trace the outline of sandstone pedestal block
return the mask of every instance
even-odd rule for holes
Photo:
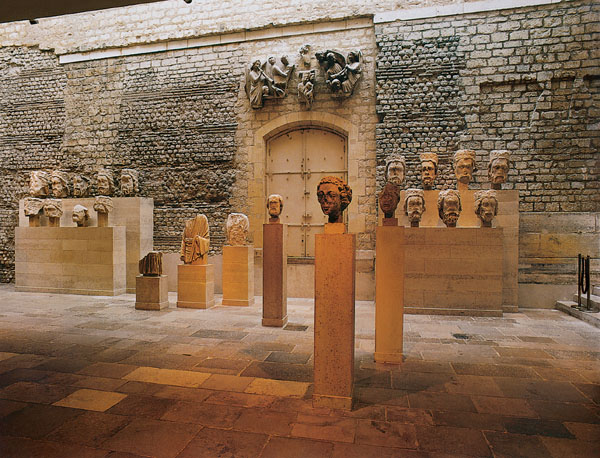
[[[253,246],[229,246],[227,245],[223,247],[223,267],[222,282],[223,294],[222,305],[235,306],[248,306],[254,304],[254,250]]]
[[[351,409],[353,392],[355,319],[355,234],[329,233],[328,223],[325,227],[325,234],[318,234],[315,238],[315,300],[314,323],[314,384],[313,405],[344,409]],[[342,226],[336,223],[332,226]]]
[[[138,275],[136,278],[136,299],[135,308],[142,310],[160,310],[169,307],[168,294],[168,279],[166,275],[154,276],[148,276]]]
[[[287,224],[263,224],[263,311],[262,326],[269,326],[280,327],[285,326],[288,320],[287,313],[287,265],[286,244]]]
[[[178,294],[177,307],[184,308],[188,308],[205,309],[214,306],[214,266],[211,264],[200,264],[198,265],[185,264],[177,266],[178,274]]]
[[[376,239],[376,310],[375,333],[375,352],[374,357],[376,362],[387,363],[401,363],[403,356],[403,327],[404,305],[404,231],[404,227],[394,227],[384,226],[377,228]]]

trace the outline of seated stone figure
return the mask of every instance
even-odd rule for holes
[[[456,227],[462,208],[460,197],[460,193],[456,190],[450,189],[440,191],[437,203],[439,216],[447,227]]]
[[[72,220],[76,223],[77,227],[83,227],[87,226],[87,223],[89,218],[89,214],[88,209],[84,206],[77,204],[73,209]]]
[[[492,227],[493,218],[497,215],[498,205],[497,196],[494,190],[477,191],[474,195],[475,200],[474,211],[481,221],[481,227]]]
[[[186,264],[201,264],[205,262],[205,257],[208,252],[210,244],[209,224],[206,216],[202,214],[198,214],[195,218],[186,221],[183,233],[180,254],[180,259]]]
[[[279,217],[282,211],[283,207],[283,199],[281,195],[277,194],[271,194],[267,199],[267,207],[270,218],[269,217],[269,222],[274,223],[279,223]]]
[[[379,203],[380,209],[383,211],[385,219],[394,218],[395,211],[399,202],[400,198],[400,194],[397,186],[393,184],[388,182],[384,187],[379,196]]]
[[[404,210],[411,224],[411,227],[419,227],[422,216],[425,211],[425,204],[424,191],[416,188],[410,188],[405,191]]]
[[[352,190],[344,181],[334,176],[328,176],[321,179],[317,187],[317,197],[323,212],[328,218],[328,223],[343,223],[343,212],[352,201]]]
[[[80,198],[87,197],[89,196],[90,180],[87,176],[81,175],[75,175],[73,178],[73,196]]]
[[[64,198],[69,196],[69,177],[67,173],[63,171],[56,170],[52,172],[51,178],[52,184],[52,193],[55,198]]]
[[[239,246],[247,244],[247,236],[249,229],[249,221],[246,215],[241,213],[230,213],[226,223],[226,231],[229,245]]]
[[[31,171],[30,175],[30,179],[29,192],[32,197],[47,197],[50,191],[51,177],[47,172],[38,170],[36,171]]]

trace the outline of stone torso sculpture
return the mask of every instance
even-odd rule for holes
[[[472,181],[473,173],[475,170],[475,151],[469,150],[457,150],[454,156],[454,169],[459,188],[467,188],[468,184]]]
[[[403,184],[405,177],[406,164],[404,156],[395,153],[388,156],[386,160],[386,164],[385,173],[386,182],[389,182],[399,187]]]
[[[344,181],[334,176],[328,176],[321,179],[317,187],[317,197],[323,212],[328,218],[328,223],[343,223],[343,212],[348,206],[352,199],[352,190]]]
[[[52,195],[56,198],[64,198],[69,196],[69,188],[68,184],[69,182],[69,178],[67,173],[63,171],[53,171],[51,176],[52,186]]]
[[[194,218],[186,221],[183,233],[180,254],[180,258],[186,264],[199,264],[204,262],[210,245],[209,224],[205,215],[199,214]]]
[[[228,242],[229,245],[239,246],[247,244],[247,236],[249,228],[249,221],[246,215],[241,213],[230,213],[226,223],[226,230]]]
[[[456,190],[450,189],[440,191],[437,203],[439,216],[447,227],[456,227],[456,225],[462,209],[460,197],[460,193]]]
[[[400,199],[400,194],[397,186],[392,183],[388,182],[384,187],[379,196],[379,205],[386,219],[394,218],[394,214]]]
[[[32,171],[30,174],[30,179],[29,192],[32,197],[47,197],[49,194],[49,190],[51,182],[51,177],[47,172],[41,171]]]
[[[139,273],[144,276],[158,276],[162,275],[163,269],[163,261],[162,252],[155,251],[151,251],[139,261]]]
[[[506,150],[495,150],[490,152],[490,157],[488,167],[488,176],[492,189],[499,190],[502,188],[502,183],[506,183],[510,164],[510,153]]]
[[[79,198],[88,197],[89,193],[90,181],[88,177],[83,175],[75,175],[73,178],[73,196]]]
[[[279,217],[282,211],[283,207],[283,199],[281,195],[277,194],[271,194],[267,199],[267,207],[270,218],[269,219],[269,223],[280,223]]]
[[[474,210],[481,222],[481,227],[492,227],[493,218],[497,215],[498,205],[497,196],[495,190],[486,190],[484,191],[479,191],[474,194],[475,201]]]
[[[72,220],[76,223],[77,227],[83,227],[87,226],[87,224],[89,217],[88,209],[84,206],[77,204],[73,209]]]
[[[298,94],[300,102],[305,103],[307,107],[307,109],[311,109],[314,99],[314,82],[315,74],[314,70],[308,71],[300,72],[301,77],[301,81],[298,85]]]
[[[438,157],[436,153],[420,153],[421,167],[421,180],[423,189],[427,190],[431,190],[434,188],[435,180],[437,175]]]
[[[425,204],[424,191],[419,189],[409,188],[405,193],[404,209],[405,213],[408,217],[411,227],[419,227],[422,216],[425,211]]]

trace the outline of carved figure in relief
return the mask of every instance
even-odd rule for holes
[[[97,174],[96,180],[96,184],[98,195],[107,196],[111,196],[114,191],[114,181],[113,176],[111,172],[107,170],[100,170]]]
[[[274,83],[272,79],[263,72],[260,60],[255,60],[247,71],[246,74],[246,80],[245,89],[252,108],[262,108],[263,104],[263,97],[269,93],[269,87]]]
[[[429,190],[433,189],[435,181],[437,175],[438,161],[438,157],[436,153],[420,153],[421,167],[421,179],[422,185],[424,190]]]
[[[113,209],[113,198],[106,196],[96,196],[93,208],[98,213],[110,213]]]
[[[283,207],[283,199],[281,195],[277,194],[270,194],[267,199],[267,206],[268,212],[270,216],[269,222],[274,223],[279,223],[279,217],[282,211]]]
[[[422,216],[426,209],[425,204],[424,191],[419,189],[410,188],[405,191],[404,210],[411,224],[411,227],[419,227]]]
[[[30,175],[30,179],[29,192],[32,197],[47,197],[49,194],[49,190],[51,182],[51,176],[46,171],[31,171]]]
[[[249,221],[247,215],[240,213],[230,213],[226,223],[226,230],[228,242],[229,245],[247,245],[247,236],[249,229]]]
[[[75,175],[73,178],[73,196],[80,198],[84,197],[88,197],[89,193],[90,184],[90,180],[87,176],[81,175]]]
[[[89,219],[89,214],[88,209],[84,206],[78,204],[74,206],[72,216],[72,220],[76,223],[77,227],[83,227],[87,226],[87,223]]]
[[[481,227],[492,227],[493,218],[497,215],[498,205],[497,196],[495,190],[485,190],[483,191],[479,191],[474,194],[475,201],[474,210],[476,214],[481,221]]]
[[[56,170],[52,172],[51,176],[52,186],[52,195],[57,198],[64,198],[69,196],[69,177],[67,173],[63,171]]]
[[[42,210],[44,204],[44,200],[42,199],[32,197],[28,197],[24,199],[24,212],[25,216],[30,217],[38,216]]]
[[[510,153],[506,150],[494,150],[490,152],[490,157],[488,167],[488,175],[492,189],[499,190],[503,187],[501,185],[507,181],[508,173],[510,165]]]
[[[311,62],[310,53],[309,55],[311,46],[309,44],[305,44],[300,48],[299,53],[301,57],[301,59],[305,67],[310,67],[310,60]]]
[[[317,197],[323,212],[328,218],[328,223],[343,223],[343,212],[352,201],[352,190],[344,181],[334,176],[328,176],[321,179],[317,187]]]
[[[314,99],[314,85],[315,71],[313,70],[301,72],[300,71],[301,81],[298,85],[298,93],[300,101],[306,104],[308,109],[311,109]]]
[[[124,196],[135,196],[138,191],[138,172],[133,169],[122,169],[120,179],[120,184],[121,194]]]
[[[388,181],[379,195],[379,204],[380,208],[384,214],[384,218],[394,218],[394,214],[400,199],[400,194],[397,186],[389,182]]]
[[[404,156],[395,153],[388,156],[386,160],[385,175],[386,181],[394,184],[397,186],[401,186],[404,181],[405,177],[406,164]]]
[[[456,190],[450,189],[440,191],[437,203],[439,216],[447,227],[456,227],[462,208],[460,197],[460,193]]]
[[[269,57],[268,62],[270,64],[271,78],[273,78],[275,90],[273,95],[280,97],[285,96],[287,85],[295,67],[295,65],[290,65],[287,55],[282,55],[278,63],[274,57]]]
[[[205,215],[199,214],[194,218],[186,221],[182,237],[182,241],[180,253],[180,259],[186,264],[198,264],[202,262],[209,249],[210,243],[209,226],[208,221]]]
[[[471,150],[457,150],[454,156],[454,169],[457,181],[464,185],[468,185],[472,181],[473,173],[475,169],[475,151]]]
[[[326,68],[325,75],[326,83],[333,94],[340,93],[347,96],[351,95],[357,82],[362,74],[361,63],[362,53],[359,51],[353,51],[349,53],[347,59],[339,52],[331,50],[323,52],[319,52],[315,54],[317,60]]]
[[[162,275],[163,269],[163,261],[162,252],[155,251],[151,251],[139,261],[139,274],[146,276],[158,276]]]

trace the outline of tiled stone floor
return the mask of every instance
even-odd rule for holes
[[[288,328],[262,328],[260,303],[248,308],[216,307],[207,311],[174,308],[161,311],[135,311],[133,294],[114,298],[18,293],[9,284],[0,286],[0,457],[282,457],[521,457],[600,457],[600,330],[554,310],[530,310],[497,318],[405,316],[405,363],[399,367],[374,364],[374,304],[358,301],[356,311],[355,409],[350,412],[311,407],[313,339],[311,300],[290,299]]]

